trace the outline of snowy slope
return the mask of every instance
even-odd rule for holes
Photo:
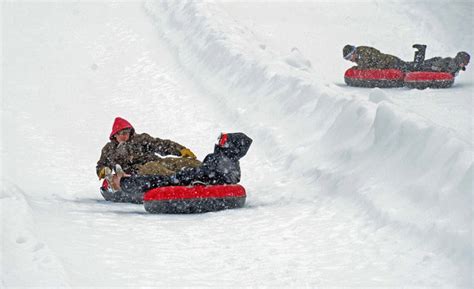
[[[323,3],[203,3],[148,0],[144,9],[141,3],[3,3],[2,150],[2,285],[7,288],[34,284],[17,276],[33,275],[36,286],[165,286],[252,286],[315,287],[347,286],[372,287],[472,287],[472,70],[461,75],[452,90],[432,91],[347,89],[340,78],[347,65],[340,58],[340,49],[347,42],[372,44],[407,59],[411,56],[410,43],[421,40],[444,56],[454,54],[457,49],[472,51],[473,32],[458,19],[472,19],[472,3],[460,3],[453,6],[371,1],[358,5],[349,2]],[[212,149],[213,141],[220,131],[246,131],[255,141],[247,157],[242,160],[242,183],[248,190],[248,205],[244,209],[190,216],[147,215],[140,205],[105,203],[98,194],[94,166],[116,115],[129,119],[139,131],[176,140],[194,150],[201,159]],[[353,17],[374,14],[389,21],[371,30],[371,22]],[[393,31],[395,38],[409,44],[394,46],[384,31]],[[439,21],[432,23],[422,16],[427,9]],[[354,38],[338,37],[343,29]],[[439,38],[450,44],[438,45]],[[424,40],[419,35],[432,35]]]

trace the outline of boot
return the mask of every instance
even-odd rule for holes
[[[415,50],[414,59],[414,67],[416,71],[419,67],[420,67],[424,60],[425,59],[426,45],[418,44],[414,44],[412,47],[418,50],[416,52]]]

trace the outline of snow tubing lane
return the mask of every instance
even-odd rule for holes
[[[122,202],[131,203],[142,204],[143,202],[143,193],[135,194],[128,194],[121,191],[114,192],[108,191],[108,182],[104,179],[101,189],[100,187],[100,192],[103,197],[106,201],[117,202]]]
[[[246,193],[244,188],[239,185],[211,185],[207,186],[201,185],[195,186],[172,186],[156,188],[146,192],[143,199],[145,210],[151,213],[177,214],[200,213],[243,207],[246,199]]]
[[[432,72],[421,71],[415,72],[407,73],[404,80],[406,86],[410,88],[422,89],[431,88],[447,88],[452,86],[454,82],[454,77],[450,73],[444,72]]]
[[[366,87],[370,88],[377,87],[383,88],[400,87],[404,86],[404,80],[405,74],[401,70],[395,69],[377,69],[363,70],[351,68],[345,72],[344,79],[347,85],[357,87]]]

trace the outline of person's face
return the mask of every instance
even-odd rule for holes
[[[349,61],[354,62],[356,61],[356,53],[354,52],[351,56],[349,60]]]
[[[116,134],[115,133],[115,138],[119,143],[123,143],[128,141],[130,137],[130,134],[131,130],[129,129],[125,129],[120,131]]]

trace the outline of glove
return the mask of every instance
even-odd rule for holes
[[[194,153],[190,150],[186,148],[185,148],[181,150],[180,151],[181,157],[191,158],[192,159],[196,159],[196,157]]]
[[[112,173],[112,170],[108,167],[103,167],[99,170],[98,174],[99,180],[103,179],[104,178],[108,175]]]

